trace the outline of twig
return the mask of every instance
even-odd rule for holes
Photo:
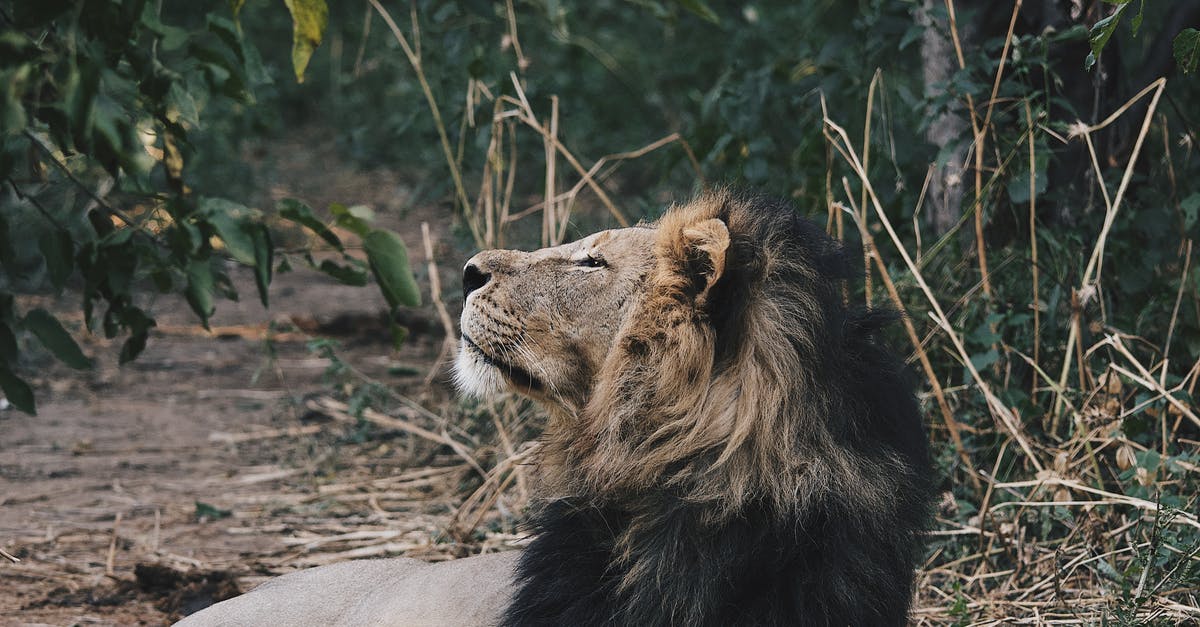
[[[521,452],[510,456],[498,463],[486,477],[484,482],[460,505],[448,526],[454,535],[460,538],[468,536],[479,524],[487,510],[491,508],[503,491],[519,474],[519,466],[535,456],[540,447],[537,443]],[[468,526],[464,527],[459,522],[474,507],[476,514]],[[486,500],[482,505],[475,506],[483,500],[487,494]]]
[[[1026,120],[1029,128],[1027,141],[1029,153],[1029,212],[1028,222],[1031,251],[1033,330],[1033,339],[1032,362],[1035,368],[1032,377],[1030,396],[1031,404],[1037,407],[1037,386],[1040,355],[1040,309],[1039,268],[1037,239],[1036,186],[1036,155],[1033,118],[1028,99],[1023,101]]]
[[[406,553],[414,549],[421,548],[422,544],[407,542],[389,542],[386,543],[357,548],[335,553],[322,553],[309,558],[297,559],[291,556],[282,561],[283,564],[305,566],[316,566],[349,560],[388,555],[397,555]]]
[[[976,245],[979,265],[985,294],[990,302],[993,298],[989,277],[987,272],[986,249],[983,241],[982,208],[983,189],[982,178],[984,145],[988,122],[980,123],[972,94],[967,92],[966,96],[973,136],[973,146],[975,165],[975,211],[974,216]],[[959,35],[954,0],[945,0],[952,40],[960,70],[966,70],[966,63]],[[997,69],[997,74],[994,85],[998,86],[1004,63],[1003,57]],[[1004,49],[1006,56],[1011,36],[1011,25]],[[1012,19],[1014,23],[1021,0],[1017,0]],[[990,118],[990,103],[994,101],[994,95],[989,101],[988,113]]]
[[[14,563],[20,563],[21,561],[20,559],[9,553],[2,548],[0,548],[0,556]]]
[[[1114,222],[1130,180],[1160,97],[1166,87],[1166,78],[1159,78],[1143,89],[1103,121],[1095,125],[1077,124],[1072,131],[1083,136],[1088,145],[1097,179],[1097,184],[1101,186],[1107,204],[1105,219],[1080,283],[1079,291],[1088,294],[1097,289],[1102,269],[1102,260],[1108,234]],[[1090,134],[1109,126],[1145,95],[1153,91],[1153,96],[1115,196],[1109,204],[1103,177],[1090,138]],[[1059,383],[1060,388],[1065,388],[1075,344],[1079,341],[1079,327],[1078,312],[1075,312],[1068,337]],[[1055,401],[1052,431],[1057,432],[1063,397],[1058,393]],[[1093,274],[1095,274],[1097,286],[1092,285]]]
[[[116,217],[129,226],[144,232],[146,231],[130,217],[122,211],[111,206],[105,201],[88,186],[78,179],[70,170],[65,163],[61,162],[50,148],[42,143],[41,139],[26,128],[22,132],[57,168],[61,170],[66,177],[86,194],[101,208],[107,213]]]
[[[558,205],[555,201],[557,151],[555,145],[558,139],[558,97],[552,95],[550,99],[551,103],[550,121],[542,126],[542,131],[545,156],[545,209],[542,213],[543,220],[542,233],[542,247],[559,245],[558,213]]]
[[[45,208],[42,204],[35,196],[24,193],[11,177],[5,180],[18,198],[29,203],[35,207],[52,226],[61,231],[66,231],[66,229],[58,219]]]
[[[864,119],[864,132],[862,148],[862,163],[864,171],[869,173],[870,157],[870,143],[872,115],[875,95],[882,73],[881,69],[877,68],[871,79],[868,89],[866,108]],[[870,308],[872,301],[872,286],[870,266],[870,259],[872,252],[868,247],[868,242],[864,238],[863,245],[864,287],[864,298],[866,306]],[[866,232],[867,214],[867,192],[864,186],[861,192],[858,220],[860,224],[860,230]]]
[[[362,418],[381,427],[403,431],[441,445],[448,446],[482,476],[487,477],[487,473],[467,450],[465,446],[444,433],[440,434],[430,431],[404,420],[383,414],[367,407],[362,412]],[[356,422],[355,417],[349,414],[349,407],[345,404],[329,397],[322,397],[308,401],[310,408],[315,409],[343,422]]]
[[[961,428],[947,402],[940,382],[911,319],[907,312],[892,278],[876,248],[873,238],[865,225],[855,219],[869,260],[873,260],[894,307],[901,313],[901,321],[918,357],[930,386],[953,444],[977,493],[983,488],[973,470],[973,464],[961,438]],[[845,211],[854,217],[855,212]],[[839,202],[834,204],[835,207],[840,206]],[[871,266],[867,264],[868,272]]]
[[[216,431],[209,434],[209,441],[216,443],[234,444],[283,437],[292,437],[315,434],[323,430],[323,425],[308,425],[306,426],[268,429],[243,433],[233,433]]]
[[[426,387],[431,385],[440,365],[447,356],[452,355],[457,345],[457,334],[453,323],[442,298],[439,270],[434,257],[434,250],[427,222],[421,222],[421,229],[430,285],[431,299],[434,304],[444,331],[443,346],[429,373],[424,382]]]
[[[419,53],[413,49],[386,9],[376,0],[367,0],[381,16],[402,48],[417,78],[426,100],[435,124],[445,159],[450,170],[460,208],[477,244],[483,246],[483,237],[469,212],[471,204],[467,197],[460,169],[453,153],[439,108],[432,90],[426,78]]]
[[[1141,376],[1136,375],[1115,364],[1111,366],[1142,386],[1157,392],[1168,402],[1197,425],[1200,426],[1200,417],[1185,404],[1174,397],[1173,394],[1156,381],[1151,373],[1132,355],[1119,338],[1113,335],[1109,335],[1099,343],[1113,346],[1121,355],[1125,357]]]
[[[367,42],[370,34],[372,10],[369,5],[364,13],[362,32],[360,43],[353,66],[352,75],[354,79],[360,78],[362,74],[362,68]]]
[[[868,191],[871,202],[877,216],[933,310],[928,313],[936,324],[946,332],[976,384],[984,395],[993,415],[1017,442],[1025,453],[1030,463],[1040,472],[1044,468],[1021,429],[1020,423],[1010,409],[1003,404],[991,391],[970,360],[969,355],[936,298],[913,261],[884,211],[867,175],[854,152],[846,131],[829,118],[823,95],[821,101],[824,125],[827,133],[831,131],[842,141],[837,143],[830,135],[830,141],[860,178],[863,185]]]
[[[635,159],[672,143],[679,143],[693,162],[693,166],[699,181],[704,185],[704,180],[698,162],[694,162],[694,156],[685,140],[677,133],[673,133],[636,150],[606,155],[598,159],[579,181],[569,190],[557,195],[553,201],[557,203],[574,199],[585,186],[590,185],[593,179],[603,166],[611,162]],[[503,223],[514,222],[531,214],[545,209],[547,201],[543,200],[515,214],[510,215],[504,218]],[[615,163],[608,173],[617,167]]]
[[[551,143],[580,175],[585,177],[589,186],[622,227],[630,226],[630,222],[616,206],[603,189],[594,179],[586,176],[586,171],[575,157],[561,142],[557,137],[549,137]],[[516,113],[519,120],[546,136],[548,136],[535,117],[523,90],[514,72],[510,77],[519,98],[516,102],[521,107]]]
[[[528,59],[524,56],[518,35],[515,13],[512,0],[506,0],[506,13],[508,24],[509,35],[516,55],[519,69],[523,71],[528,67],[530,63]]]
[[[117,546],[119,529],[122,519],[122,513],[117,511],[112,529],[110,543],[108,549],[105,565],[105,574],[110,577],[115,575],[115,557]]]
[[[1172,340],[1178,318],[1179,309],[1181,304],[1183,294],[1188,282],[1190,263],[1192,255],[1192,240],[1187,238],[1183,255],[1184,259],[1183,268],[1180,275],[1179,285],[1166,337],[1161,352],[1164,360],[1169,359]],[[1164,377],[1167,369],[1163,368]]]
[[[1096,488],[1073,480],[1056,477],[1049,477],[1039,479],[995,484],[998,489],[1038,488],[1052,486],[1060,486],[1106,498],[1108,501],[1045,501],[1007,502],[996,505],[992,509],[997,509],[1002,506],[1031,505],[1049,506],[1054,505],[1089,505],[1117,503],[1136,507],[1144,510],[1160,513],[1163,509],[1158,503]],[[1175,518],[1190,526],[1200,529],[1200,522],[1195,515],[1181,510],[1173,510],[1176,514]]]

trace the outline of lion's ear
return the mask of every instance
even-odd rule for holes
[[[686,269],[697,288],[697,296],[704,296],[725,272],[726,253],[730,243],[730,237],[726,224],[719,219],[711,218],[694,224],[684,228],[682,232],[683,242],[687,257],[685,264]]]

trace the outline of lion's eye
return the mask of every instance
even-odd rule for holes
[[[608,264],[603,258],[591,255],[585,257],[576,261],[576,265],[583,267],[595,268],[606,267]]]

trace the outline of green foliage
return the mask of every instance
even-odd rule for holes
[[[155,323],[138,296],[146,292],[181,294],[206,327],[220,298],[237,298],[225,258],[252,268],[259,299],[265,307],[277,257],[267,214],[232,199],[193,192],[188,181],[197,149],[191,140],[211,121],[256,104],[254,92],[272,82],[261,56],[232,18],[242,7],[234,1],[230,17],[136,0],[81,2],[22,2],[0,8],[0,244],[0,387],[13,405],[32,414],[36,410],[31,390],[19,374],[22,350],[34,342],[71,367],[88,368],[92,364],[61,322],[47,310],[36,307],[22,313],[20,296],[49,290],[81,292],[84,328],[111,338],[127,334],[118,357],[123,364],[142,352]],[[415,302],[414,289],[400,238],[374,228],[370,235],[385,243],[370,261],[391,303]],[[323,1],[287,2],[295,23],[297,78],[323,34],[326,10]],[[312,264],[356,285],[368,284],[368,263],[352,258],[307,207],[288,205],[299,222],[334,244],[346,263],[325,260]]]
[[[50,350],[57,358],[73,368],[80,369],[86,369],[91,367],[91,360],[84,355],[72,337],[55,317],[44,309],[39,308],[28,311],[21,324],[23,328],[32,332],[46,348]]]
[[[393,309],[400,306],[418,306],[421,301],[420,293],[409,268],[407,253],[401,239],[393,232],[385,230],[375,229],[366,234],[362,241],[368,257],[370,267],[388,303]]]
[[[1091,50],[1085,61],[1085,69],[1091,69],[1095,64],[1121,20],[1122,16],[1128,7],[1132,5],[1132,0],[1104,0],[1117,6],[1109,16],[1099,20],[1092,26],[1088,37]],[[1144,17],[1144,0],[1141,7],[1132,22],[1132,28],[1136,33]]]
[[[328,21],[328,9],[324,0],[284,0],[293,20],[293,34],[292,61],[297,82],[303,82],[305,70],[314,51],[321,43]]]
[[[194,517],[199,522],[204,522],[226,518],[234,513],[230,510],[222,509],[208,503],[200,501],[195,501],[195,510]]]
[[[1097,21],[1091,28],[1088,37],[1091,50],[1085,60],[1084,67],[1089,70],[1093,68],[1105,47],[1121,22],[1123,14],[1133,4],[1135,0],[1102,0],[1107,3],[1116,5],[1112,13],[1106,17]],[[1184,75],[1189,74],[1195,70],[1200,60],[1200,32],[1193,28],[1186,28],[1175,35],[1172,46],[1174,59]],[[1139,7],[1130,22],[1132,35],[1136,36],[1143,22],[1145,10],[1145,0],[1140,0]]]
[[[17,376],[6,366],[0,366],[0,389],[4,394],[6,398],[16,408],[32,415],[36,415],[36,409],[33,391],[27,383]]]
[[[1173,50],[1174,58],[1184,74],[1189,74],[1195,71],[1200,61],[1200,30],[1193,28],[1187,28],[1180,32],[1173,41]]]

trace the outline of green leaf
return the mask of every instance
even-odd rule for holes
[[[704,0],[677,0],[678,4],[690,12],[700,17],[705,20],[715,24],[719,24],[719,18],[716,13],[712,10]]]
[[[269,230],[265,224],[256,224],[251,227],[250,233],[254,248],[254,263],[256,284],[263,307],[269,307],[268,298],[268,288],[272,279],[274,249]]]
[[[39,308],[31,310],[27,313],[22,323],[25,328],[33,333],[43,345],[54,354],[56,358],[75,369],[89,369],[92,365],[91,360],[83,354],[76,342],[55,317],[44,309]]]
[[[1128,6],[1128,0],[1118,5],[1111,15],[1096,22],[1089,31],[1089,43],[1091,50],[1085,62],[1085,69],[1090,70],[1095,64],[1119,23],[1123,13]]]
[[[390,321],[389,326],[393,348],[397,351],[401,349],[405,341],[408,337],[410,333],[408,328],[393,321]]]
[[[18,409],[30,415],[36,415],[36,406],[33,393],[29,385],[6,368],[0,366],[0,389],[10,403]]]
[[[1185,230],[1191,230],[1200,220],[1200,192],[1189,195],[1180,202],[1180,207],[1184,217],[1184,224]]]
[[[222,266],[215,266],[212,273],[214,281],[214,292],[229,300],[236,302],[240,299],[232,280]]]
[[[255,261],[254,238],[250,231],[252,224],[250,220],[251,209],[235,202],[218,198],[204,198],[199,203],[199,208],[208,224],[212,226],[230,254],[238,261],[246,265],[254,265]]]
[[[28,121],[21,97],[25,90],[25,82],[29,78],[32,65],[23,65],[15,69],[0,71],[0,134],[9,135],[18,133],[25,128]]]
[[[192,259],[189,264],[186,271],[187,277],[187,283],[185,294],[187,301],[193,310],[201,320],[204,327],[209,328],[208,321],[215,309],[213,303],[214,279],[211,267],[207,260]]]
[[[335,203],[330,205],[330,211],[334,217],[337,225],[354,233],[361,238],[365,238],[371,229],[371,224],[375,218],[374,212],[369,207],[362,205],[347,207],[341,204]]]
[[[1145,0],[1141,0],[1138,11],[1131,20],[1131,26],[1132,34],[1136,37],[1143,22],[1145,6]]]
[[[140,19],[140,24],[159,37],[158,44],[161,50],[168,51],[176,50],[187,42],[190,34],[186,29],[167,25],[162,22],[158,14],[159,8],[153,3],[145,3]]]
[[[165,97],[166,113],[168,119],[174,122],[181,123],[191,127],[199,126],[199,115],[197,103],[192,93],[188,91],[178,82],[173,82],[169,88]]]
[[[344,246],[336,234],[329,230],[324,223],[313,214],[311,208],[299,200],[289,198],[279,201],[277,206],[281,217],[292,221],[307,227],[339,251],[344,250]]]
[[[231,510],[225,510],[204,502],[199,501],[195,501],[195,515],[197,520],[207,519],[210,520],[216,520],[226,518],[232,515]]]
[[[1200,29],[1188,28],[1180,32],[1173,41],[1173,53],[1177,63],[1184,74],[1190,74],[1195,71],[1200,63]]]
[[[130,335],[122,345],[119,355],[119,364],[123,365],[134,360],[145,348],[148,338],[148,333],[135,333]]]
[[[324,259],[320,264],[315,266],[319,270],[324,273],[345,284],[361,287],[366,285],[368,281],[367,273],[362,269],[353,265],[341,265],[329,259]],[[351,258],[346,258],[353,263],[358,261]]]
[[[134,360],[144,349],[147,342],[149,330],[157,325],[155,320],[147,315],[140,308],[129,306],[123,309],[121,313],[121,321],[130,329],[131,335],[123,344],[119,356],[119,363],[124,364]]]
[[[421,304],[421,294],[410,269],[406,248],[400,237],[390,230],[379,229],[369,232],[363,242],[371,269],[382,292],[389,305],[394,308],[400,305],[417,306]]]
[[[971,356],[970,361],[976,370],[982,370],[990,366],[999,359],[999,355],[997,351],[993,349],[983,353],[974,355]]]
[[[293,38],[292,59],[297,81],[301,83],[304,81],[304,72],[314,51],[321,43],[328,20],[328,9],[324,0],[283,0],[292,16],[293,24]]]
[[[14,363],[18,355],[18,347],[16,341],[15,335],[9,326],[4,322],[0,320],[0,364],[10,363]]]
[[[44,233],[39,239],[40,250],[45,260],[48,276],[52,285],[57,289],[61,290],[74,267],[74,252],[73,243],[70,233],[62,229],[57,229],[53,231]]]

